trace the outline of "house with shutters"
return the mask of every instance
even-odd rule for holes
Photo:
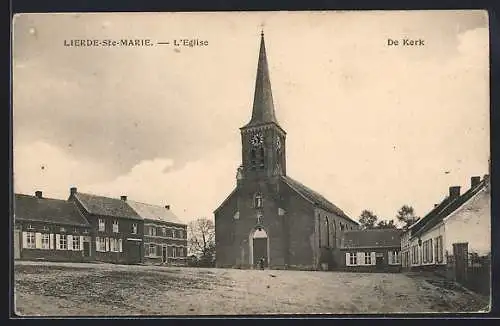
[[[491,213],[490,180],[489,175],[485,175],[482,180],[479,176],[472,177],[470,181],[470,187],[465,193],[461,194],[460,186],[450,186],[448,195],[422,218],[409,227],[402,236],[402,265],[404,270],[436,270],[445,272],[447,267],[448,259],[452,259],[457,250],[464,250],[466,254],[472,252],[480,256],[485,256],[491,254]]]
[[[144,224],[144,262],[154,264],[186,265],[187,249],[187,225],[183,223],[172,211],[169,205],[162,206],[154,205],[128,200],[127,203],[143,220]]]
[[[127,264],[138,264],[143,262],[144,257],[143,244],[144,220],[138,213],[127,204],[127,197],[123,196],[119,199],[78,192],[76,187],[71,187],[68,201],[75,204],[85,217],[90,225],[90,230],[92,239],[91,248],[91,254],[94,259],[98,261]]]
[[[339,269],[346,271],[365,272],[401,272],[401,236],[402,230],[396,229],[366,229],[364,230],[352,230],[343,232],[341,240],[340,250],[343,254],[344,259]]]
[[[42,197],[42,191],[36,191],[35,196],[20,194],[14,194],[14,240],[14,259],[39,260],[68,261],[79,262],[88,261],[93,259],[91,252],[91,226],[74,203],[63,200]]]
[[[345,230],[357,229],[360,225],[321,194],[289,176],[286,167],[286,131],[279,125],[275,112],[263,32],[261,35],[251,120],[240,129],[242,149],[242,163],[236,170],[236,186],[214,211],[215,218],[216,266],[221,267],[255,268],[262,259],[265,265],[271,268],[310,269],[333,268],[341,258],[338,252],[341,232]]]

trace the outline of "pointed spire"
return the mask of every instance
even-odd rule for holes
[[[268,68],[263,30],[261,30],[261,38],[256,80],[252,116],[251,120],[246,126],[256,125],[259,124],[273,122],[277,124],[277,120],[276,120],[272,95],[271,86]]]

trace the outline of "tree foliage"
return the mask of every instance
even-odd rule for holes
[[[380,221],[379,221],[376,228],[381,229],[397,229],[397,227],[394,222],[394,220],[388,220],[390,221],[382,220]]]
[[[363,210],[360,215],[359,220],[360,223],[363,229],[373,229],[375,226],[378,219],[378,218],[372,211],[368,210]]]
[[[215,229],[214,222],[207,218],[198,218],[188,224],[188,245],[190,254],[195,255],[198,259],[199,264],[202,266],[213,266],[215,259]]]
[[[415,214],[414,211],[413,207],[408,205],[403,205],[398,211],[396,215],[397,220],[403,223],[403,228],[407,228],[419,219]]]

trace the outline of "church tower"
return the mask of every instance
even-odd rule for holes
[[[280,176],[286,174],[285,143],[286,133],[280,126],[277,121],[274,108],[264,37],[263,31],[261,37],[256,78],[252,115],[250,121],[244,126],[240,128],[241,132],[242,146],[242,165],[238,174],[240,180],[245,180],[262,181]]]

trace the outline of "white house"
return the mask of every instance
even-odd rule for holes
[[[433,269],[446,266],[447,255],[453,255],[453,243],[468,243],[468,251],[476,253],[480,256],[489,254],[491,250],[491,206],[489,177],[487,174],[482,180],[478,177],[471,177],[471,187],[464,194],[460,195],[460,187],[449,187],[449,195],[442,202],[438,204],[425,216],[411,226],[403,234],[401,238],[402,258],[403,270],[428,268]]]

